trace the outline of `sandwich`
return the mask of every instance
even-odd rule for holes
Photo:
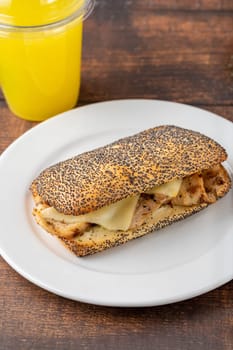
[[[35,204],[33,214],[38,224],[49,233],[56,236],[69,249],[78,256],[84,256],[92,254],[120,245],[183,219],[213,204],[227,193],[231,186],[231,181],[228,173],[222,164],[227,158],[227,154],[223,147],[213,140],[201,133],[170,125],[165,125],[152,128],[139,133],[116,141],[108,145],[89,151],[53,165],[42,171],[32,183],[30,187]]]

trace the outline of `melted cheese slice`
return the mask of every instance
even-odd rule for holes
[[[44,219],[49,221],[53,220],[67,224],[88,223],[96,224],[110,230],[121,230],[125,231],[129,229],[137,204],[140,195],[136,195],[122,200],[94,211],[87,214],[76,216],[70,215],[66,215],[58,212],[55,208],[51,207],[46,208],[41,210],[41,215]],[[166,196],[170,198],[175,198],[179,191],[183,179],[176,179],[168,183],[158,186],[156,186],[147,192],[149,194],[161,194]]]
[[[176,197],[180,189],[182,181],[182,179],[176,179],[174,180],[169,182],[158,186],[153,187],[151,190],[147,191],[148,194],[161,194],[166,196],[170,198],[172,198]]]
[[[47,220],[53,220],[62,222],[67,224],[82,223],[90,223],[97,224],[107,229],[112,230],[122,230],[126,231],[130,226],[136,207],[139,197],[139,195],[127,198],[89,213],[84,215],[77,216],[69,215],[65,215],[58,212],[55,208],[51,207],[42,210],[41,213],[42,217]]]

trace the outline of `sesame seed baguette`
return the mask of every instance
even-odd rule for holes
[[[105,146],[82,154],[54,165],[44,170],[33,182],[31,188],[32,192],[37,194],[46,205],[53,207],[61,213],[68,215],[78,215],[85,214],[130,196],[144,192],[153,187],[170,181],[176,178],[181,178],[221,163],[227,159],[226,151],[215,141],[197,132],[170,125],[166,125],[149,129],[135,135],[124,138]]]

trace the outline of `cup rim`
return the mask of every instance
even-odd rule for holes
[[[83,21],[90,15],[93,10],[95,6],[95,0],[85,0],[83,5],[78,8],[78,9],[68,16],[59,20],[50,23],[38,25],[28,25],[30,26],[25,25],[19,26],[21,25],[14,25],[0,22],[0,31],[11,32],[35,32],[44,30],[55,29],[59,27],[67,24],[75,20]]]

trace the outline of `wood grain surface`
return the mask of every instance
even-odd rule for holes
[[[93,15],[85,22],[82,73],[82,84],[79,105],[112,99],[127,98],[148,98],[170,100],[192,104],[214,112],[233,121],[233,0],[227,0],[123,0],[98,0]],[[20,276],[0,258],[0,350],[51,349],[131,349],[224,350],[233,350],[233,281],[211,292],[191,300],[165,306],[149,308],[110,308],[84,304],[67,300],[47,292],[32,284]],[[0,99],[0,153],[20,135],[37,124],[19,119],[11,114],[1,94]]]

